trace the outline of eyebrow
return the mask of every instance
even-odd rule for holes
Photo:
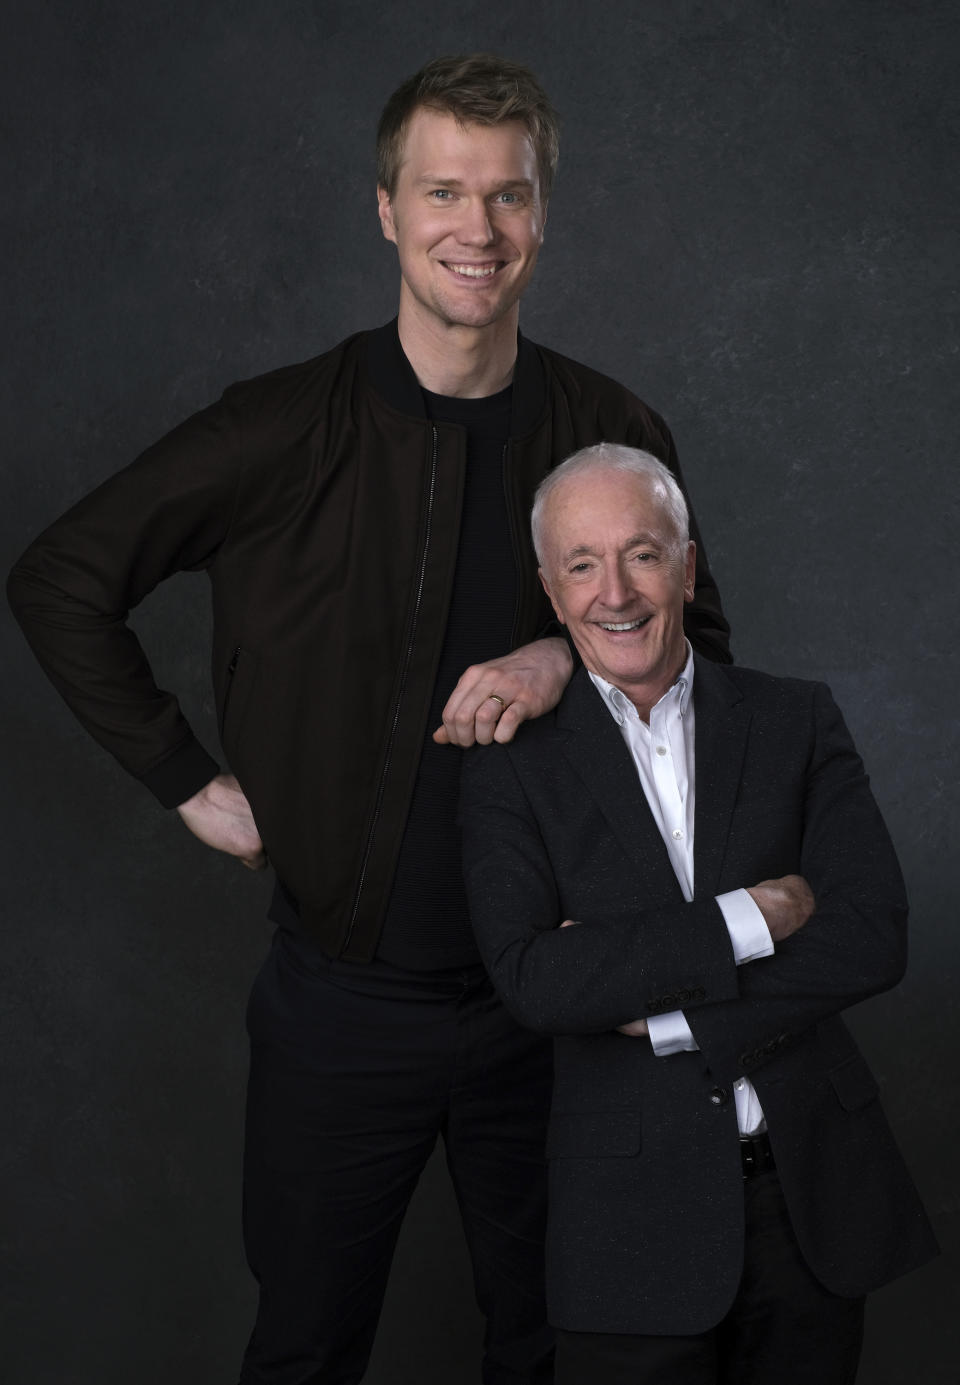
[[[644,531],[630,537],[622,547],[621,551],[626,551],[638,546],[664,547],[664,539],[648,531]],[[598,556],[597,551],[587,544],[579,544],[567,550],[561,555],[561,559],[565,562],[577,557],[586,556]]]
[[[417,185],[427,185],[451,188],[460,188],[463,184],[461,179],[433,175],[427,173],[418,177],[414,180]],[[534,186],[533,180],[527,179],[512,179],[497,183],[491,188],[493,192],[521,189],[532,190]]]

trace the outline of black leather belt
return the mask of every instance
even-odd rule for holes
[[[775,1169],[775,1163],[768,1134],[764,1132],[751,1136],[740,1138],[740,1144],[743,1178],[749,1178]]]

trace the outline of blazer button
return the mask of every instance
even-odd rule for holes
[[[718,1107],[724,1104],[728,1098],[728,1094],[725,1088],[720,1087],[716,1087],[711,1090],[709,1098],[710,1102]]]

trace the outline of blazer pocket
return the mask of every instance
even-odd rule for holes
[[[829,1072],[829,1079],[843,1108],[851,1112],[861,1109],[877,1098],[879,1094],[878,1084],[864,1059],[857,1054]]]
[[[639,1112],[631,1110],[615,1111],[554,1112],[549,1121],[546,1145],[547,1158],[567,1157],[572,1158],[625,1157],[636,1155],[641,1147],[641,1118]]]

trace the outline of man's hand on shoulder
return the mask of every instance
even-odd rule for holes
[[[774,943],[782,941],[804,926],[815,910],[815,900],[812,892],[804,877],[797,875],[788,875],[779,879],[767,880],[746,889],[748,893],[760,909]]]
[[[177,810],[188,829],[205,844],[235,857],[252,870],[262,870],[267,864],[267,857],[247,799],[235,777],[231,775],[218,775],[194,796],[179,806]]]
[[[461,677],[443,711],[443,725],[433,733],[434,742],[468,747],[474,744],[504,743],[511,740],[522,721],[543,715],[556,706],[573,673],[573,659],[566,641],[559,637],[549,637],[526,645],[501,658],[469,667]]]

